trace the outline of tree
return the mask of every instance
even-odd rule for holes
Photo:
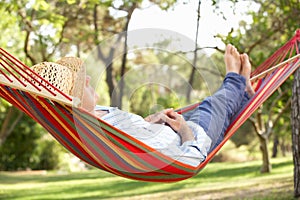
[[[94,30],[95,28],[94,37],[95,44],[97,47],[97,55],[98,59],[102,60],[105,65],[106,69],[106,84],[107,82],[110,98],[110,106],[116,106],[122,109],[122,102],[124,87],[125,83],[123,77],[126,71],[127,53],[127,41],[128,27],[133,13],[136,9],[141,8],[142,0],[127,0],[118,3],[120,4],[115,4],[115,1],[110,1],[105,4],[108,7],[113,9],[114,11],[119,12],[128,13],[123,17],[117,17],[111,16],[109,12],[106,12],[105,18],[99,21],[98,8],[100,4],[96,4],[94,8],[93,20]],[[177,0],[171,0],[162,2],[160,1],[152,0],[151,3],[158,5],[162,9],[167,9],[174,4]],[[107,36],[114,37],[110,42],[110,46],[108,49],[100,48],[104,46],[99,44],[106,41],[99,39],[104,35],[106,40]],[[120,67],[117,66],[114,59],[119,56],[119,53],[122,55]],[[103,35],[99,35],[99,26],[110,31],[104,31]],[[113,27],[114,23],[118,26]],[[121,48],[123,52],[120,53]],[[109,34],[105,34],[106,33],[111,33]]]
[[[118,8],[114,6],[113,1],[109,6],[119,11],[123,11],[127,13],[125,20],[121,19],[117,19],[117,20],[112,17],[107,16],[105,24],[116,24],[116,22],[120,23],[124,23],[119,30],[114,30],[114,33],[119,35],[115,39],[108,52],[106,56],[104,53],[104,49],[102,49],[98,42],[100,42],[99,37],[99,29],[98,8],[97,10],[98,5],[95,5],[94,10],[94,15],[93,13],[94,19],[93,18],[95,33],[94,35],[97,47],[97,54],[98,58],[104,62],[106,66],[106,81],[109,89],[109,93],[111,98],[111,106],[117,106],[122,108],[122,99],[124,84],[123,76],[125,72],[126,67],[127,55],[127,38],[128,26],[132,15],[134,11],[139,5],[140,1],[136,2],[137,1],[124,1]],[[119,76],[114,76],[114,57],[116,52],[120,46],[123,46],[123,52],[121,68],[120,73],[120,79],[119,88],[116,79]],[[122,38],[124,42],[122,43]],[[121,21],[126,21],[124,22]]]
[[[201,9],[201,0],[199,0],[198,4],[197,13],[197,22],[196,31],[195,44],[195,48],[193,54],[194,54],[193,61],[192,70],[189,79],[189,85],[191,85],[192,86],[194,82],[196,68],[196,64],[198,55],[197,51],[198,52],[197,48],[198,46],[198,39],[199,33],[198,35],[199,29],[199,25]],[[188,103],[190,103],[190,101],[191,91],[192,87],[188,87],[187,89],[187,93],[186,98]]]
[[[1,22],[0,25],[1,29],[8,33],[3,37],[5,41],[1,47],[10,49],[10,52],[17,56],[20,59],[25,61],[29,66],[45,60],[50,60],[51,57],[55,52],[62,39],[51,38],[50,35],[41,30],[47,26],[46,24],[52,23],[52,29],[58,28],[61,23],[60,17],[50,12],[52,11],[46,12],[50,5],[43,1],[36,1],[37,5],[28,6],[29,2],[25,1],[11,1],[9,2],[0,2],[1,9],[0,10],[1,15],[6,16]],[[23,113],[8,104],[3,112],[3,122],[0,131],[0,147],[8,137],[14,130],[16,126],[23,118]],[[8,31],[10,30],[15,30],[12,32]],[[23,51],[23,54],[19,53]]]
[[[13,0],[9,1],[0,1],[0,12],[4,18],[0,23],[1,30],[4,30],[5,36],[1,37],[0,41],[3,47],[30,66],[42,61],[52,61],[71,52],[79,57],[91,51],[108,37],[118,34],[119,36],[115,44],[111,46],[109,51],[99,49],[99,54],[106,63],[109,63],[107,73],[107,83],[111,94],[116,91],[117,83],[126,71],[126,59],[127,52],[126,37],[129,22],[134,10],[140,6],[143,0],[133,1],[134,0],[118,1],[100,1],[90,0],[82,2],[54,0],[48,1],[43,0],[29,1],[30,0],[22,1]],[[1,114],[3,124],[0,129],[0,146],[13,132],[13,131],[23,115],[13,107],[9,105],[4,108]],[[116,96],[111,104],[116,106],[121,105],[124,83],[121,78],[119,87],[120,89],[120,94]],[[122,64],[118,66],[114,64],[115,49],[123,49],[123,55]],[[168,2],[152,1],[155,4],[159,5],[163,9],[168,9],[176,0],[169,0]],[[117,12],[128,12],[125,17],[114,16],[109,10],[114,10]],[[102,56],[108,52],[107,56]]]
[[[91,46],[87,38],[91,38],[89,31],[86,31],[89,26],[86,22],[90,19],[86,9],[83,9],[84,5],[79,5],[61,1],[55,1],[47,2],[43,0],[29,1],[0,1],[0,12],[3,17],[0,23],[1,30],[4,30],[5,36],[1,36],[1,47],[6,49],[29,66],[42,61],[51,61],[56,56],[64,55],[70,51],[72,46],[76,46],[78,50],[76,54],[80,56],[80,50],[86,49]],[[15,108],[1,99],[0,106],[1,111],[0,118],[0,147],[1,155],[6,155],[1,157],[1,169],[16,169],[28,167],[38,169],[42,167],[53,168],[57,165],[58,155],[53,155],[60,151],[52,140],[48,141],[40,140],[45,131],[39,131],[35,122],[27,117]],[[82,19],[86,19],[83,23]]]
[[[296,197],[300,197],[300,131],[300,81],[300,69],[299,69],[295,72],[294,77],[293,91],[292,106],[292,115],[291,113],[292,121],[292,137],[293,145],[292,150],[293,148],[294,171],[294,196]]]
[[[254,115],[254,117],[251,117],[250,120],[252,122],[254,129],[255,127],[255,132],[259,139],[260,143],[260,151],[261,149],[263,164],[262,162],[261,172],[263,173],[270,172],[272,167],[271,167],[269,151],[268,148],[269,140],[274,131],[274,125],[278,124],[280,119],[281,119],[282,115],[286,113],[286,110],[288,110],[291,104],[291,100],[290,96],[285,104],[281,104],[281,108],[278,104],[283,100],[281,100],[286,94],[288,91],[287,89],[283,92],[279,90],[277,98],[271,97],[273,100],[271,104],[264,105],[268,108],[264,109],[263,108],[264,106],[258,109],[258,110]],[[284,123],[287,123],[288,119],[287,121]],[[284,128],[284,126],[281,127]]]

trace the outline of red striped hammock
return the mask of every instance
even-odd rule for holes
[[[26,79],[31,69],[0,47],[0,96],[31,117],[45,128],[58,141],[71,152],[82,160],[93,166],[116,175],[132,179],[153,182],[174,182],[186,179],[194,176],[207,164],[226,142],[236,131],[255,111],[300,65],[299,43],[300,41],[300,30],[298,30],[293,38],[280,48],[268,59],[252,73],[252,82],[255,86],[256,90],[256,94],[240,112],[227,130],[225,137],[221,144],[209,154],[206,160],[197,167],[193,167],[170,158],[146,145],[134,138],[86,112],[73,106],[72,98],[64,94],[46,81],[40,82],[37,79],[35,84]],[[180,113],[187,112],[197,107],[198,103],[179,110]]]

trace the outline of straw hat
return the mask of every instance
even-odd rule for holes
[[[55,62],[43,62],[35,65],[30,68],[37,73],[46,80],[60,90],[66,94],[70,95],[77,98],[82,102],[86,76],[86,71],[82,60],[76,57],[64,57]]]
[[[65,80],[69,80],[72,79],[72,71],[67,67],[51,62],[42,62],[31,67],[32,70],[38,74],[47,81],[60,90],[66,94],[70,94],[71,86],[72,88],[71,82]],[[32,74],[31,75],[40,82],[44,82],[41,80],[37,77]],[[32,82],[36,84],[34,80],[31,80]]]
[[[69,80],[71,82],[70,95],[74,96],[72,97],[77,97],[82,102],[83,97],[83,93],[85,85],[86,75],[86,70],[84,64],[84,63],[80,58],[74,57],[64,57],[56,61],[56,63],[69,68],[71,70],[73,78]]]

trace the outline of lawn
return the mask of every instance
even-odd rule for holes
[[[151,183],[134,181],[119,177],[97,170],[91,170],[82,172],[64,173],[56,171],[46,172],[33,172],[29,173],[19,172],[0,172],[0,199],[12,200],[57,199],[116,199],[120,200],[163,199],[231,199],[293,199],[293,163],[291,157],[286,158],[272,159],[272,164],[273,168],[272,173],[263,175],[259,173],[261,161],[255,161],[239,163],[210,163],[196,176],[187,180],[175,183]]]

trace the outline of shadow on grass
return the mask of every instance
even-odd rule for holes
[[[205,179],[209,178],[210,179],[217,178],[221,178],[242,177],[254,177],[266,175],[270,175],[268,173],[264,174],[260,173],[261,165],[261,163],[253,164],[248,166],[246,162],[245,164],[236,164],[236,167],[225,168],[219,168],[215,169],[210,167],[208,163],[207,169],[208,167],[209,169],[207,170],[205,169],[202,171],[195,177],[193,178],[200,179]],[[293,165],[293,164],[292,160],[288,160],[272,164],[272,168],[273,170],[287,166]],[[226,165],[226,163],[223,164]]]
[[[180,182],[168,184],[143,182],[130,180],[96,170],[77,173],[63,174],[31,175],[23,175],[19,176],[12,173],[0,173],[0,183],[8,185],[22,183],[26,184],[31,183],[36,185],[36,189],[19,189],[18,192],[10,191],[0,196],[0,199],[19,199],[33,197],[32,199],[107,199],[111,198],[113,199],[138,195],[175,191],[185,188],[191,187],[195,187],[196,184],[217,182],[218,181],[222,184],[226,184],[226,180],[236,178],[245,178],[261,176],[259,172],[261,165],[259,162],[252,164],[245,163],[239,164],[229,164],[228,168],[225,163],[213,164],[208,164],[205,169],[193,178]],[[284,161],[272,164],[273,170],[287,166],[292,166],[292,160]],[[45,185],[50,184],[51,186]]]
[[[77,173],[57,173],[55,174],[49,173],[37,175],[31,175],[30,172],[26,175],[22,174],[23,175],[18,175],[18,172],[14,173],[15,172],[0,172],[0,182],[2,183],[9,184],[13,184],[21,182],[45,182],[49,183],[50,182],[64,181],[79,180],[88,179],[103,178],[110,177],[112,176],[108,173],[103,173],[102,171],[90,170],[92,171],[88,171]]]
[[[29,177],[14,177],[14,181],[9,181],[10,183],[28,183],[32,182],[49,183],[49,181],[56,182],[58,187],[53,187],[49,190],[45,189],[40,189],[38,183],[36,189],[29,190],[25,189],[20,189],[15,193],[11,193],[4,195],[0,195],[0,199],[19,199],[33,197],[30,199],[102,199],[122,197],[136,195],[135,191],[140,190],[156,183],[141,182],[128,180],[129,179],[118,178],[115,180],[108,182],[104,184],[100,184],[102,178],[104,183],[106,178],[110,178],[114,179],[113,175],[108,174],[107,176],[99,176],[99,174],[94,172],[96,175],[87,177],[82,175],[59,176],[49,177],[40,177],[36,175]],[[71,184],[68,184],[68,181],[76,181],[80,180],[84,183],[75,185]],[[6,179],[11,179],[12,177],[8,176],[1,176],[0,182]],[[95,182],[89,181],[86,180],[95,178]],[[161,189],[151,191],[151,193],[155,193]],[[149,193],[146,191],[138,194],[144,194]],[[8,181],[4,181],[7,183]]]

